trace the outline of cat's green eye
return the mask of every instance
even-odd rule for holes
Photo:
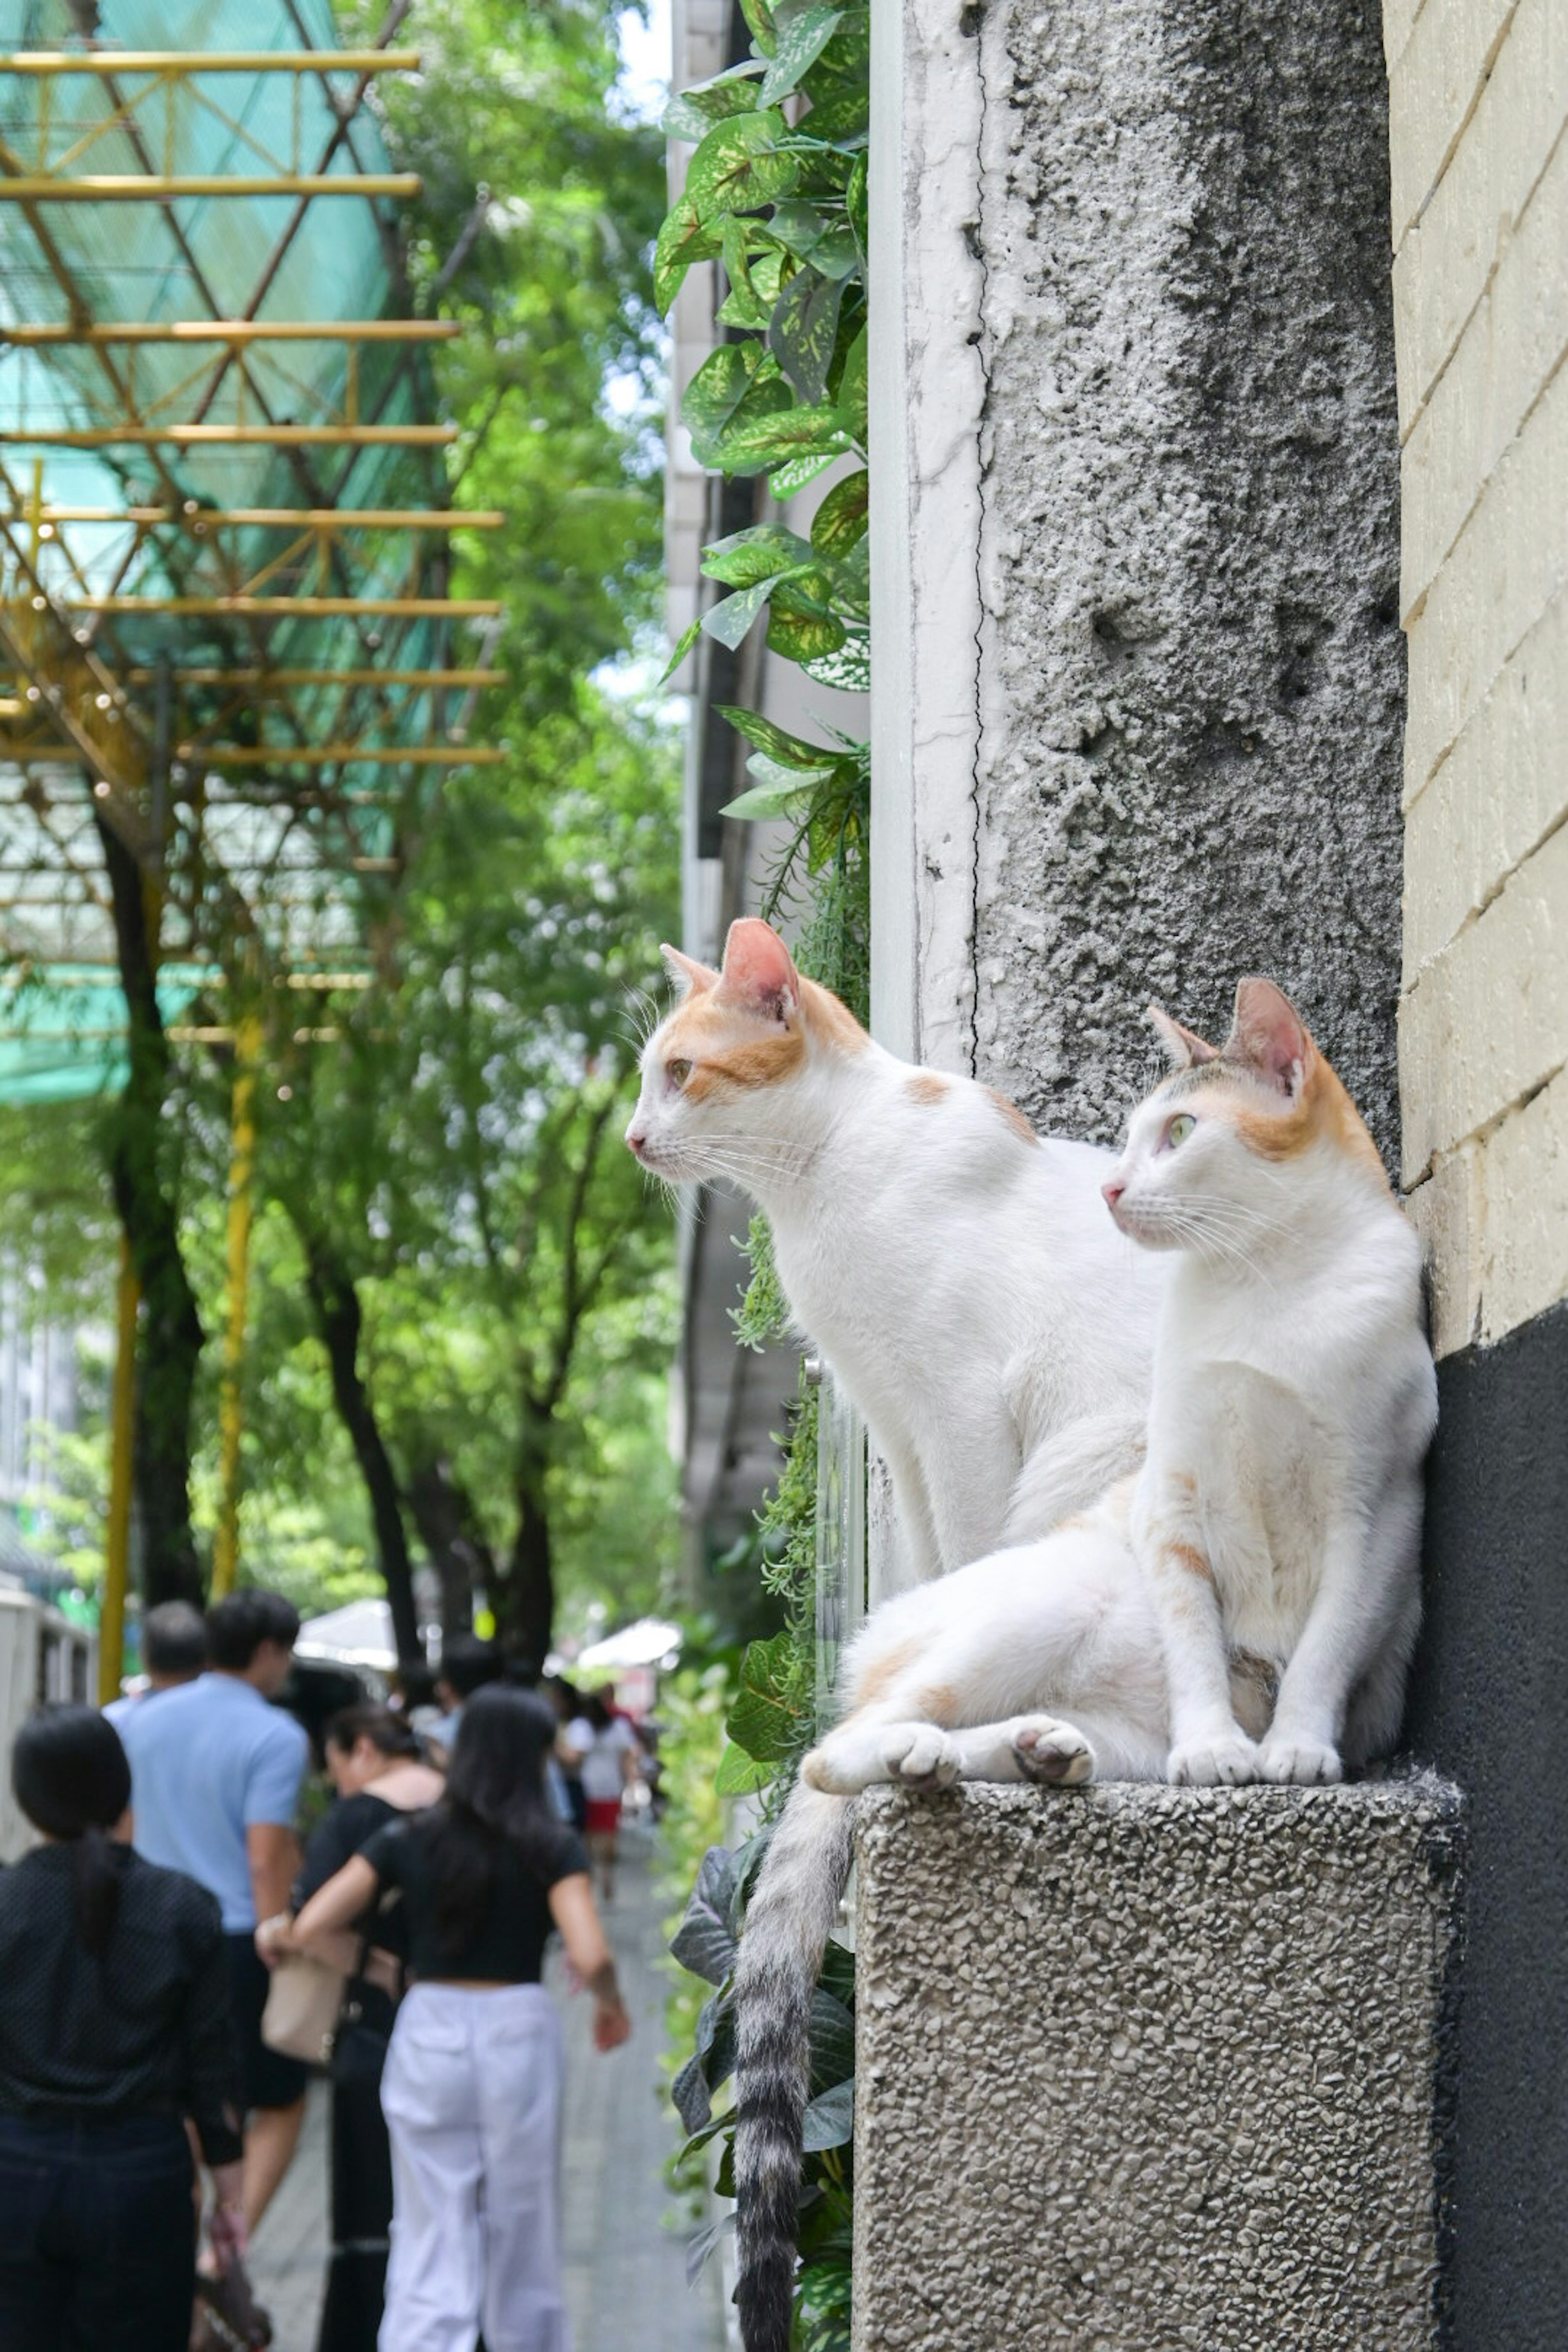
[[[1194,1130],[1197,1122],[1194,1116],[1182,1114],[1172,1119],[1167,1129],[1165,1139],[1168,1146],[1172,1148],[1177,1147],[1188,1138]]]
[[[689,1059],[677,1059],[669,1060],[665,1066],[668,1080],[678,1088],[684,1087],[691,1073],[692,1064]]]

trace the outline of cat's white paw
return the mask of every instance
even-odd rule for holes
[[[1070,1725],[1043,1715],[1024,1718],[1015,1730],[1011,1748],[1024,1778],[1054,1786],[1079,1786],[1093,1779],[1095,1769],[1094,1752],[1082,1734]]]
[[[946,1788],[958,1780],[962,1757],[957,1744],[939,1727],[920,1722],[891,1726],[881,1740],[881,1755],[889,1781],[929,1790]]]
[[[1255,1742],[1238,1732],[1206,1741],[1199,1741],[1172,1748],[1167,1762],[1167,1776],[1172,1784],[1199,1787],[1237,1785],[1256,1781],[1263,1776],[1262,1756]]]
[[[801,1764],[801,1778],[811,1787],[824,1793],[845,1795],[856,1794],[868,1783],[865,1770],[856,1770],[854,1759],[837,1751],[833,1740],[829,1740],[806,1754]]]
[[[1343,1778],[1343,1765],[1335,1747],[1311,1738],[1288,1736],[1265,1739],[1261,1750],[1262,1776],[1270,1782],[1311,1785],[1337,1783]]]

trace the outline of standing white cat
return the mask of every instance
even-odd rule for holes
[[[1037,1138],[1016,1107],[973,1081],[918,1069],[879,1048],[837,998],[798,974],[784,942],[762,921],[732,924],[721,972],[665,950],[686,995],[649,1037],[627,1143],[646,1169],[672,1182],[730,1179],[750,1192],[770,1217],[778,1274],[792,1311],[856,1402],[889,1464],[911,1570],[920,1579],[953,1568],[998,1544],[1043,1534],[1063,1515],[1084,1506],[1142,1457],[1162,1267],[1114,1232],[1098,1193],[1112,1156],[1091,1146]]]
[[[810,1757],[773,1836],[749,1909],[737,1972],[741,2309],[747,2352],[783,2352],[788,2342],[809,2001],[848,1861],[851,1796],[878,1780],[935,1790],[964,1778],[1077,1784],[1096,1777],[1191,1781],[1332,1780],[1394,1739],[1417,1621],[1422,1461],[1436,1421],[1436,1380],[1424,1329],[1419,1252],[1363,1124],[1288,1001],[1267,981],[1242,982],[1230,1036],[1219,1051],[1156,1013],[1178,1067],[1131,1116],[1125,1151],[1103,1188],[1115,1220],[1147,1247],[1178,1254],[1160,1317],[1147,1463],[1041,1543],[995,1554],[876,1611],[845,1665],[845,1717]]]

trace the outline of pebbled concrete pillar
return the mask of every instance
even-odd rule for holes
[[[1388,257],[1387,115],[1378,15],[1371,0],[1264,0],[1242,12],[1214,0],[897,1],[874,14],[873,253],[875,740],[874,1016],[888,1042],[1007,1088],[1044,1127],[1111,1139],[1152,1061],[1137,1016],[1153,995],[1198,1025],[1222,1021],[1238,972],[1263,969],[1296,993],[1392,1160],[1396,1139],[1393,1013],[1398,979],[1404,656],[1398,620],[1398,459]]]
[[[1430,1775],[1348,1789],[1201,1791],[1113,1785],[1076,1795],[977,1786],[931,1800],[883,1789],[859,1801],[854,2352],[1429,2352],[1439,2339],[1438,2245],[1446,2222],[1450,2086],[1443,2053],[1455,1983],[1464,1836],[1458,1792]]]

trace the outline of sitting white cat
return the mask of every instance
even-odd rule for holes
[[[1096,1496],[1142,1459],[1163,1266],[1115,1231],[1099,1196],[1114,1155],[1092,1146],[1038,1138],[1015,1105],[973,1080],[914,1068],[879,1047],[837,997],[798,974],[784,943],[763,922],[744,919],[731,927],[721,972],[665,949],[686,993],[645,1046],[639,1098],[625,1139],[644,1167],[668,1182],[731,1181],[751,1193],[770,1217],[778,1275],[794,1315],[854,1400],[889,1465],[910,1576],[927,1578],[1047,1528]]]
[[[1145,1246],[1178,1254],[1160,1318],[1146,1465],[1042,1542],[997,1553],[878,1609],[846,1661],[844,1718],[811,1755],[774,1833],[749,1910],[737,1973],[741,2302],[749,2352],[780,2352],[786,2343],[807,2008],[848,1862],[850,1797],[876,1780],[936,1790],[957,1780],[1331,1781],[1394,1742],[1417,1624],[1422,1461],[1436,1422],[1436,1380],[1424,1327],[1419,1251],[1365,1127],[1288,1001],[1265,980],[1240,985],[1231,1034],[1220,1051],[1156,1014],[1178,1067],[1131,1116],[1125,1150],[1103,1189],[1115,1220]]]

